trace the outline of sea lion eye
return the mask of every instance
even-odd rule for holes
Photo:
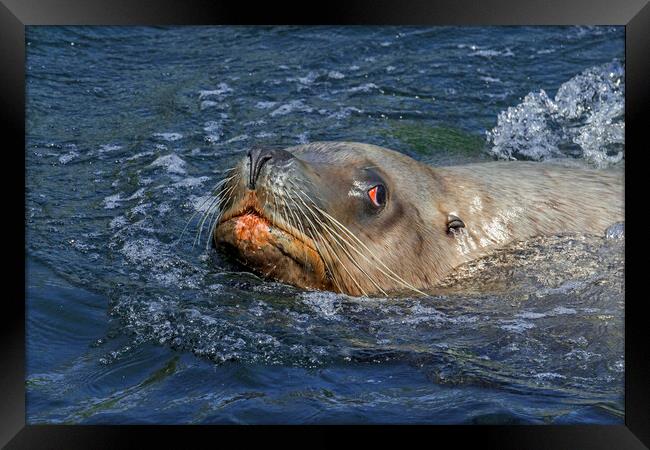
[[[368,195],[370,199],[374,206],[379,207],[384,206],[386,199],[386,191],[384,186],[380,184],[373,187],[368,191]]]

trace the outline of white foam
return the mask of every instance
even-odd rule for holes
[[[100,152],[101,153],[110,152],[122,149],[122,147],[121,145],[109,144],[104,144],[106,145],[101,145],[99,150]]]
[[[296,79],[301,83],[307,85],[311,84],[315,81],[318,76],[317,72],[311,71],[306,75],[307,76],[301,77],[288,79],[287,81],[295,81]]]
[[[547,314],[543,313],[539,313],[527,311],[515,315],[518,317],[524,319],[537,319],[547,317]]]
[[[623,359],[615,361],[615,362],[609,366],[612,371],[619,373],[624,373],[625,369],[625,363]]]
[[[557,373],[551,372],[546,372],[542,373],[538,373],[533,376],[536,378],[542,380],[564,379],[566,379],[566,376]]]
[[[134,155],[128,158],[126,158],[126,161],[130,161],[138,159],[144,156],[150,156],[154,154],[154,152],[152,151],[147,151],[145,152],[141,152]]]
[[[407,317],[403,319],[403,322],[412,324],[427,323],[432,323],[437,324],[448,323],[457,324],[474,323],[478,321],[478,316],[472,315],[449,315],[431,306],[426,306],[418,302],[411,307],[411,314]]]
[[[215,121],[209,121],[204,124],[204,131],[208,134],[204,137],[207,142],[214,143],[218,142],[223,134],[223,126],[221,122]]]
[[[474,51],[478,50],[480,47],[474,44],[458,44],[457,47],[459,49],[465,49],[467,48]]]
[[[338,313],[341,309],[341,297],[337,294],[330,292],[312,292],[301,294],[302,302],[309,307],[320,316],[330,320],[335,319]]]
[[[271,116],[276,117],[274,116],[286,115],[296,111],[301,112],[312,112],[313,108],[307,105],[305,105],[303,100],[299,99],[300,100],[294,100],[288,103],[281,106],[270,113]]]
[[[308,143],[308,136],[309,136],[308,132],[303,132],[296,136],[297,140],[299,144],[304,144]]]
[[[71,161],[75,158],[79,156],[79,153],[75,151],[71,151],[59,157],[59,162],[64,165]]]
[[[328,118],[341,119],[345,119],[351,116],[352,113],[363,113],[363,110],[360,109],[355,107],[344,107],[338,111],[329,115]]]
[[[256,134],[255,135],[256,138],[267,138],[272,137],[277,135],[274,133],[262,131]]]
[[[103,207],[106,209],[113,209],[119,206],[119,205],[122,200],[120,195],[119,193],[117,194],[105,197],[103,201],[105,206]]]
[[[194,187],[202,185],[204,182],[209,180],[210,178],[206,176],[202,176],[200,177],[190,177],[182,179],[182,180],[172,184],[172,186],[177,187]]]
[[[181,133],[171,132],[165,132],[163,133],[154,133],[153,136],[161,139],[165,141],[175,141],[179,140],[183,138],[183,136]]]
[[[490,58],[496,56],[505,56],[507,57],[514,56],[514,54],[509,48],[503,51],[489,49],[477,50],[468,54],[468,56],[477,56],[486,57]]]
[[[160,246],[160,242],[151,238],[144,238],[126,242],[120,250],[120,252],[126,256],[129,261],[136,264],[140,264],[144,262],[150,262],[160,257],[160,253],[158,249]]]
[[[242,124],[247,127],[254,126],[260,126],[266,124],[266,121],[262,119],[258,119],[260,120],[249,121]]]
[[[137,214],[146,215],[147,210],[153,205],[150,203],[143,203],[145,204],[140,204],[131,209],[131,213],[133,214]]]
[[[338,71],[333,70],[328,73],[328,77],[334,79],[341,79],[345,78],[345,75],[342,73]]]
[[[207,97],[220,96],[233,92],[233,89],[226,83],[219,83],[217,89],[211,90],[203,90],[199,91],[199,100],[202,100]]]
[[[576,314],[576,310],[572,308],[567,308],[562,306],[558,306],[552,310],[553,313],[559,315],[563,315],[567,314],[571,315]]]
[[[121,192],[110,196],[105,197],[104,200],[105,209],[113,209],[119,206],[121,202],[134,200],[139,199],[144,197],[145,188],[141,188],[136,191],[129,197],[123,198]]]
[[[477,50],[479,51],[472,52],[467,55],[470,56],[483,56],[485,57],[496,56],[500,55],[500,52],[495,50]]]
[[[203,110],[217,106],[218,104],[217,102],[209,100],[205,100],[200,103],[200,110]]]
[[[259,109],[268,109],[273,107],[277,105],[278,102],[272,101],[260,101],[256,103],[255,107]]]
[[[501,83],[502,81],[498,78],[491,77],[487,76],[484,76],[479,78],[482,80],[488,83]]]
[[[591,352],[580,349],[574,349],[563,355],[565,359],[570,360],[588,361],[597,356],[601,356],[601,355]]]
[[[109,228],[113,229],[116,228],[121,228],[128,224],[128,222],[125,216],[118,216],[111,220],[109,224]]]
[[[625,226],[623,222],[618,223],[614,224],[607,229],[605,235],[606,238],[611,240],[622,239],[625,237]]]
[[[175,154],[169,154],[158,158],[147,167],[161,167],[165,168],[168,173],[182,174],[186,173],[185,167],[186,163],[179,156]]]
[[[504,330],[518,333],[522,333],[528,329],[535,328],[534,324],[526,321],[518,319],[510,320],[505,321],[498,327]]]
[[[353,87],[348,89],[347,92],[353,93],[360,92],[369,92],[374,89],[379,89],[377,85],[373,83],[367,83],[365,84]]]
[[[239,142],[241,141],[248,140],[250,137],[246,134],[242,134],[244,135],[239,135],[232,138],[224,142],[227,143]]]
[[[139,199],[144,197],[145,189],[143,188],[141,188],[136,191],[130,196],[125,199],[126,200],[132,200]]]

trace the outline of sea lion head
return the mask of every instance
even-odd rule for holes
[[[213,235],[216,246],[233,254],[240,262],[265,276],[301,287],[336,291],[354,295],[386,295],[388,291],[405,290],[418,291],[416,286],[427,286],[436,265],[436,261],[428,261],[423,267],[422,260],[433,238],[444,238],[446,231],[444,219],[435,209],[420,207],[429,201],[436,183],[428,172],[424,177],[420,172],[430,169],[405,155],[373,145],[338,142],[334,143],[315,143],[282,149],[252,148],[228,174],[219,192],[220,213]],[[431,221],[440,221],[439,227],[430,227]]]

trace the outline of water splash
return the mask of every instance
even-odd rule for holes
[[[511,159],[540,160],[569,157],[582,158],[594,165],[602,168],[620,162],[624,157],[624,67],[617,59],[610,63],[589,68],[561,85],[553,100],[543,91],[528,93],[521,103],[500,113],[498,117],[497,126],[487,133],[487,141],[493,145],[489,153],[501,159]]]

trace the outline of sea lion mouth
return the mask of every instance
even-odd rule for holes
[[[246,233],[254,233],[259,239],[259,234],[260,228],[267,227],[270,231],[276,229],[299,241],[303,245],[307,247],[313,252],[318,253],[312,240],[303,235],[296,230],[290,228],[268,216],[263,210],[256,205],[248,205],[237,210],[232,210],[224,214],[222,218],[216,225],[215,232],[223,224],[230,221],[236,221],[236,226],[239,237],[243,238]]]
[[[240,263],[252,268],[267,277],[291,284],[312,288],[323,289],[329,287],[330,281],[321,256],[307,237],[270,217],[257,204],[250,202],[245,202],[240,208],[232,208],[226,212],[215,228],[213,236],[216,244],[234,256]]]

